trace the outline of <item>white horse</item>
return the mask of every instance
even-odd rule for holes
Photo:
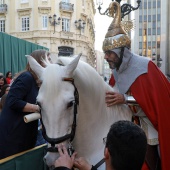
[[[111,125],[115,122],[119,120],[131,120],[132,115],[130,109],[125,105],[116,105],[111,107],[107,107],[105,103],[105,95],[107,91],[116,91],[116,88],[111,88],[91,66],[86,63],[79,60],[79,56],[75,58],[70,58],[62,57],[58,59],[58,63],[62,64],[63,66],[57,64],[53,64],[46,62],[47,67],[45,68],[42,67],[30,56],[27,57],[31,67],[35,72],[42,80],[42,85],[41,85],[37,99],[41,106],[41,112],[43,123],[45,127],[47,136],[50,138],[58,138],[70,133],[72,128],[75,96],[74,94],[76,86],[79,96],[79,100],[77,120],[77,124],[75,136],[73,142],[74,149],[78,152],[78,155],[86,158],[90,163],[94,165],[98,162],[103,158],[103,154],[104,148],[103,139],[107,134]],[[53,165],[58,156],[58,153],[48,152],[45,157],[46,162],[49,167]],[[68,81],[62,81],[65,77],[74,79],[75,87]],[[65,141],[66,145],[69,140]]]

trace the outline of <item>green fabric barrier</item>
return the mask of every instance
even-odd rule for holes
[[[48,169],[43,160],[43,158],[45,154],[45,148],[48,146],[43,146],[43,147],[30,151],[20,156],[14,158],[10,160],[0,164],[0,170],[48,170]]]
[[[11,60],[12,64],[11,67],[11,71],[14,75],[16,72],[16,70],[19,70],[18,66],[18,62],[19,58],[18,59],[19,53],[18,47],[19,48],[18,38],[14,37],[11,36]]]
[[[4,59],[3,65],[4,67],[4,77],[7,71],[11,71],[11,64],[12,66],[11,59],[11,48],[10,44],[11,40],[11,36],[6,35],[8,34],[3,34],[3,44],[4,50],[3,48],[4,55],[3,53]]]
[[[13,75],[25,69],[27,62],[25,55],[33,53],[31,52],[38,49],[44,49],[48,51],[49,49],[45,47],[29,42],[15,37],[9,35],[4,33],[0,32],[0,72],[1,72],[5,75],[7,71],[11,71]]]
[[[3,61],[4,57],[2,56],[4,56],[3,51],[3,40],[2,42],[3,38],[3,34],[0,33],[0,72],[3,73],[4,72],[3,67]]]
[[[21,71],[25,69],[27,60],[26,59],[25,55],[26,53],[26,41],[25,40],[21,40],[20,38],[19,43],[18,45],[19,47],[18,63],[18,67],[19,71]]]

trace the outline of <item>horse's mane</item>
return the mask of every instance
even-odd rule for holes
[[[76,82],[76,79],[80,80],[78,81],[80,82],[76,84],[80,84],[79,85],[84,87],[88,87],[88,89],[89,90],[90,90],[89,88],[92,88],[96,89],[96,87],[99,88],[99,86],[103,86],[103,85],[109,90],[114,90],[111,87],[104,82],[103,77],[101,77],[97,71],[91,66],[83,61],[80,60],[76,69],[75,72],[74,77]],[[67,65],[74,59],[73,57],[71,58],[61,57],[58,59],[58,63],[65,65]],[[83,76],[83,80],[82,78]],[[92,90],[93,92],[93,89]]]

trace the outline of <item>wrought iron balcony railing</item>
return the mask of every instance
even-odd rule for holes
[[[74,4],[64,2],[60,2],[59,6],[60,10],[73,12],[74,10]]]
[[[7,11],[7,4],[0,4],[0,13],[6,13]]]

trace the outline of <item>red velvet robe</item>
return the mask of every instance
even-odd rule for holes
[[[160,147],[161,159],[162,170],[166,170],[170,169],[170,125],[169,121],[170,115],[170,84],[166,78],[161,71],[157,68],[155,64],[151,62],[149,62],[148,67],[148,74],[144,74],[139,76],[132,85],[131,84],[130,90],[133,96],[144,112],[149,119],[157,130],[158,131],[158,135]]]
[[[138,77],[132,84],[130,88],[130,90],[133,96],[144,112],[149,119],[157,130],[158,131],[161,157],[161,162],[162,170],[166,170],[170,169],[170,125],[169,121],[170,115],[170,84],[169,82],[163,74],[155,64],[151,62],[149,62],[148,67],[148,73],[143,74]]]

